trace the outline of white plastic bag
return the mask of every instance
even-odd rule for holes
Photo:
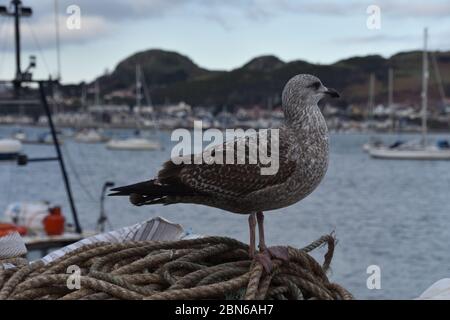
[[[13,223],[20,226],[23,226],[34,231],[42,231],[44,227],[43,223],[43,219],[48,215],[49,205],[44,202],[18,202],[16,203],[11,203],[6,209],[4,214],[6,218],[7,222]]]

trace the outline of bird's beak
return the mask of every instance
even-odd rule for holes
[[[339,98],[340,96],[338,92],[335,89],[329,88],[328,87],[324,93],[328,95],[333,98]]]

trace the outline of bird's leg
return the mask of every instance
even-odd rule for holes
[[[259,248],[262,254],[270,259],[271,258],[278,259],[284,261],[289,261],[289,255],[287,247],[277,246],[270,247],[268,248],[265,243],[264,228],[264,215],[261,211],[256,214],[258,224],[259,238]],[[271,269],[270,267],[265,269]],[[263,259],[266,260],[268,259]]]
[[[260,211],[256,213],[256,217],[258,225],[259,241],[259,245],[260,253],[257,254],[256,259],[258,261],[259,261],[267,273],[271,273],[271,272],[273,268],[273,264],[271,260],[271,255],[267,248],[265,244],[264,229],[263,223],[264,221],[264,216],[263,212]]]
[[[267,248],[265,244],[264,229],[264,216],[263,212],[259,211],[261,212],[257,212],[256,215],[258,225],[259,239],[259,247],[260,251],[264,251],[268,249]]]
[[[255,231],[256,223],[256,215],[257,214],[253,213],[249,215],[249,220],[248,218],[249,223],[250,237],[250,242],[249,255],[251,259],[253,259],[255,255],[256,247],[256,235]]]

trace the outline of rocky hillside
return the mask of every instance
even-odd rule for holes
[[[349,58],[329,65],[313,64],[300,60],[285,62],[274,56],[263,56],[255,58],[242,66],[230,71],[217,71],[207,70],[197,65],[187,57],[174,52],[159,50],[149,50],[134,54],[120,62],[111,74],[100,76],[98,80],[103,94],[107,94],[117,90],[134,90],[136,63],[141,66],[154,103],[160,104],[168,101],[172,102],[183,101],[195,105],[243,105],[266,104],[269,99],[277,100],[286,81],[297,73],[311,73],[321,78],[325,84],[340,91],[343,97],[337,104],[345,105],[349,103],[365,104],[367,100],[369,73],[376,73],[376,103],[385,103],[387,99],[387,77],[389,67],[394,68],[394,101],[418,105],[420,101],[422,56],[421,51],[403,52],[387,58],[376,55]],[[437,64],[444,82],[447,95],[450,96],[450,52],[435,52]],[[430,79],[430,99],[436,101],[440,98],[436,84],[433,63],[430,63],[431,74]],[[133,103],[124,97],[124,101],[110,101],[117,103]]]

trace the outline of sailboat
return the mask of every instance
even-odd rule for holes
[[[430,144],[428,140],[427,116],[428,106],[428,80],[429,76],[428,57],[427,47],[428,35],[428,31],[425,27],[424,34],[423,67],[422,74],[422,136],[420,142],[414,141],[398,144],[393,147],[374,147],[369,149],[370,156],[374,158],[385,159],[410,160],[450,160],[450,149],[446,143],[434,144]]]
[[[73,217],[73,227],[64,229],[64,222],[60,216],[60,211],[55,209],[52,213],[58,216],[58,228],[57,232],[45,230],[45,225],[40,225],[40,230],[31,230],[17,224],[21,221],[17,215],[4,223],[0,220],[0,236],[16,232],[22,235],[20,243],[21,248],[25,244],[27,250],[21,250],[17,252],[45,251],[59,247],[65,246],[78,241],[87,236],[91,236],[93,232],[83,232],[79,221],[71,186],[64,159],[64,154],[60,148],[61,140],[57,137],[58,133],[54,125],[52,113],[48,99],[47,88],[55,84],[55,80],[34,80],[30,68],[34,67],[34,62],[23,73],[20,62],[21,52],[20,33],[21,17],[30,16],[33,12],[32,8],[23,6],[22,1],[11,1],[11,5],[6,8],[0,6],[0,10],[14,16],[16,29],[14,27],[15,45],[16,77],[12,80],[1,80],[0,82],[14,84],[17,95],[7,104],[22,105],[22,101],[28,101],[41,107],[46,114],[40,119],[46,119],[41,123],[48,125],[50,133],[35,141],[29,142],[44,143],[50,143],[54,146],[56,155],[52,157],[43,157],[31,158],[26,154],[22,152],[22,143],[16,139],[0,139],[0,157],[11,157],[16,160],[18,165],[23,166],[38,162],[58,161],[63,183]],[[33,95],[25,94],[23,84],[30,85],[38,85],[39,98],[35,99]],[[17,137],[27,142],[27,135],[23,131]],[[10,244],[7,240],[6,245],[3,249],[3,253],[7,252]],[[59,18],[57,7],[55,6],[55,18]],[[35,221],[35,215],[28,222]],[[56,82],[60,80],[58,66],[58,76]],[[57,46],[59,52],[59,40]],[[54,185],[56,189],[60,185]],[[14,246],[14,240],[10,245]],[[57,36],[59,34],[57,26]],[[19,196],[23,198],[24,194]],[[55,1],[55,5],[59,2]]]
[[[108,139],[100,133],[98,129],[92,128],[84,128],[76,133],[74,137],[74,141],[81,143],[99,143],[106,142]],[[97,106],[100,105],[100,92],[98,80],[95,83],[95,102]],[[88,112],[86,101],[86,88],[87,87],[83,86],[82,91],[82,95],[81,99],[83,108],[86,113]]]
[[[36,138],[30,139],[27,134],[27,133],[22,130],[18,130],[17,132],[13,133],[11,139],[19,141],[22,144],[48,145],[52,145],[54,143],[52,139],[51,132],[42,132],[35,137]],[[64,143],[64,139],[62,138],[61,133],[59,130],[57,133],[57,143],[61,145]]]
[[[93,128],[87,129],[88,128],[84,129],[83,129],[75,134],[74,139],[76,142],[83,143],[99,143],[104,142],[108,139],[102,135],[99,131]]]
[[[135,136],[133,137],[122,139],[113,139],[106,143],[106,148],[113,150],[131,150],[129,151],[138,150],[160,150],[161,146],[159,142],[142,137],[139,129],[135,131]],[[142,83],[143,77],[140,65],[136,65],[136,108],[138,112],[141,108],[142,92]],[[148,94],[146,94],[146,98],[148,105],[149,103],[150,98]],[[140,126],[139,124],[140,118],[138,118],[138,127]]]
[[[368,142],[364,143],[362,147],[363,151],[368,152],[371,148],[376,147],[382,146],[382,142],[374,136],[374,115],[373,117],[374,110],[374,106],[375,84],[375,74],[371,73],[370,75],[369,82],[369,93],[368,108],[367,117],[368,129],[371,133],[371,135]]]

